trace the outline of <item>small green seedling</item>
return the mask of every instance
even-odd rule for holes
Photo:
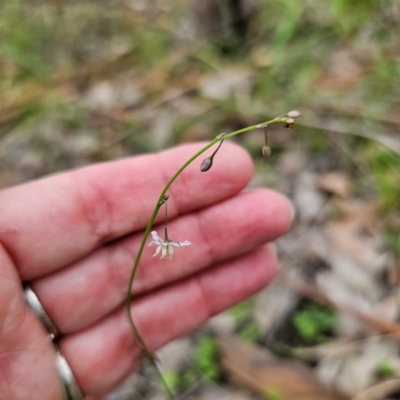
[[[384,378],[389,378],[393,377],[396,373],[395,369],[389,360],[384,359],[380,361],[376,367],[376,371],[379,377]]]
[[[301,310],[293,316],[293,322],[295,326],[302,338],[311,343],[319,344],[329,341],[329,336],[333,333],[336,323],[335,313],[330,309],[313,304],[311,304]]]
[[[195,363],[200,370],[210,379],[214,381],[218,381],[220,374],[220,370],[218,360],[218,347],[216,342],[212,337],[205,336],[200,339],[197,345],[195,355]]]

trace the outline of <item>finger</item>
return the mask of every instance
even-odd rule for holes
[[[153,259],[154,248],[146,249],[134,282],[133,293],[136,294],[151,290],[158,286],[183,278],[226,258],[241,254],[281,235],[289,228],[291,221],[291,213],[289,204],[285,197],[275,192],[266,190],[254,190],[239,194],[235,197],[192,214],[188,214],[169,223],[169,235],[172,239],[192,241],[192,246],[176,250],[173,261]],[[61,332],[66,333],[81,329],[102,318],[122,303],[125,298],[130,272],[142,238],[141,233],[104,247],[70,267],[33,282],[33,288],[51,318]]]
[[[103,243],[142,228],[146,226],[160,194],[166,183],[184,162],[204,145],[202,144],[191,144],[172,149],[156,155],[149,155],[116,162],[96,165],[46,178],[39,181],[6,190],[0,194],[0,240],[13,258],[24,281],[46,274],[81,258]],[[212,171],[205,174],[199,172],[200,161],[193,163],[176,181],[170,191],[169,209],[171,217],[224,199],[241,190],[248,182],[252,174],[252,164],[247,152],[232,143],[226,143],[219,152]]]
[[[20,280],[17,272],[11,260],[2,246],[0,244],[0,398],[20,400],[29,399],[53,400],[61,398],[61,383],[55,365],[55,354],[54,349],[48,336],[32,311],[27,306],[24,299]]]
[[[153,351],[177,337],[187,333],[206,321],[209,317],[241,301],[262,288],[271,280],[276,268],[276,259],[274,253],[265,246],[251,253],[221,265],[144,297],[133,302],[132,311],[133,317],[149,348]],[[89,394],[104,395],[125,379],[137,364],[140,353],[134,342],[125,311],[121,309],[108,318],[85,330],[68,336],[61,341],[61,351],[68,361],[83,391]]]

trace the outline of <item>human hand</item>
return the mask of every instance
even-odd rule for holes
[[[193,154],[202,147],[198,144],[191,144],[165,151],[157,155],[146,155],[115,162],[95,165],[49,177],[0,192],[0,399],[27,400],[61,400],[61,383],[55,364],[55,350],[44,328],[24,300],[21,281],[29,281],[38,298],[60,333],[58,340],[59,349],[69,364],[81,389],[91,399],[101,398],[122,382],[141,362],[141,350],[136,346],[123,304],[129,276],[143,233],[162,188],[175,171]],[[192,330],[203,323],[211,316],[239,302],[264,287],[273,277],[277,263],[274,252],[263,244],[285,233],[291,223],[290,205],[283,196],[268,190],[240,191],[249,183],[253,170],[249,156],[238,146],[225,142],[211,171],[206,173],[199,173],[199,163],[194,163],[177,180],[170,191],[168,232],[172,240],[189,240],[193,245],[176,250],[173,260],[153,258],[154,248],[145,249],[133,287],[132,316],[149,348],[154,351],[171,340]],[[163,214],[156,221],[162,222]]]

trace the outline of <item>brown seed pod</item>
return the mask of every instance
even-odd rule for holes
[[[209,158],[204,159],[201,164],[200,169],[201,172],[205,172],[209,170],[212,166],[213,163],[211,157],[207,157]]]
[[[265,145],[262,148],[262,154],[264,158],[269,158],[271,156],[272,152],[271,148],[269,146]]]

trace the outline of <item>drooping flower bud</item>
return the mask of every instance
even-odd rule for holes
[[[265,144],[264,145],[262,148],[262,154],[264,158],[269,158],[271,155],[272,151],[268,143],[268,132],[267,127],[264,127]]]
[[[272,152],[271,148],[267,145],[264,145],[262,148],[262,154],[264,158],[269,158],[271,156]]]
[[[200,169],[201,172],[205,172],[209,170],[212,166],[213,162],[211,157],[208,157],[203,160],[201,164]]]
[[[200,168],[201,173],[202,172],[205,172],[209,170],[212,166],[214,157],[220,148],[224,140],[221,140],[217,148],[213,153],[212,155],[202,161]],[[222,137],[224,134],[224,133],[217,136]]]
[[[296,110],[293,110],[291,111],[286,115],[290,118],[298,118],[301,114],[300,112]]]

